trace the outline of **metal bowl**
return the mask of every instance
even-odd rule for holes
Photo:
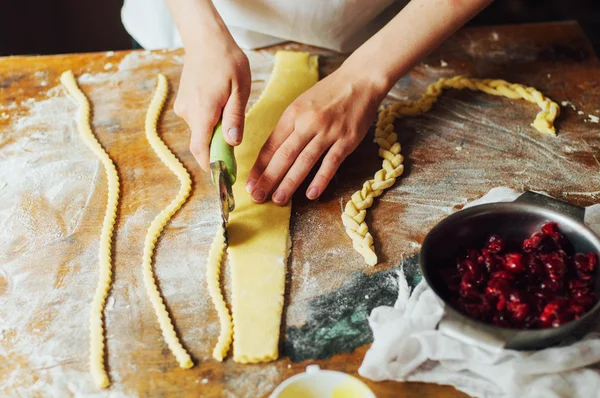
[[[550,221],[557,222],[561,232],[571,243],[575,252],[589,252],[600,253],[600,239],[583,222],[585,209],[532,192],[526,192],[513,202],[495,203],[476,206],[460,211],[444,219],[431,230],[424,240],[420,254],[420,264],[423,277],[445,306],[446,310],[445,321],[453,326],[453,334],[510,349],[523,350],[542,349],[575,338],[583,336],[596,322],[600,313],[600,302],[579,319],[555,328],[532,330],[525,330],[502,328],[476,320],[458,311],[447,301],[448,291],[440,272],[442,265],[455,263],[456,259],[465,249],[483,246],[485,239],[491,234],[497,234],[506,239],[522,241],[541,229],[542,225]],[[600,272],[596,272],[595,292],[600,295]]]

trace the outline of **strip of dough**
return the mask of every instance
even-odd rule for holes
[[[223,296],[220,286],[221,263],[226,246],[225,233],[220,223],[217,232],[209,252],[207,263],[207,273],[206,277],[210,296],[217,311],[220,324],[220,332],[217,343],[213,351],[213,358],[221,362],[229,351],[233,339],[232,322],[230,313]]]
[[[157,87],[148,109],[145,124],[146,136],[152,148],[161,160],[178,178],[180,182],[180,188],[177,195],[166,208],[157,215],[151,224],[146,235],[143,252],[142,271],[147,294],[151,302],[159,322],[163,336],[169,348],[182,368],[189,368],[193,366],[191,358],[181,344],[177,336],[165,305],[156,284],[152,267],[152,258],[155,244],[161,232],[170,219],[180,208],[185,202],[191,190],[191,179],[187,171],[181,163],[171,152],[158,135],[156,125],[168,92],[168,83],[164,75],[158,73],[158,82]]]
[[[92,303],[90,317],[90,364],[91,372],[96,384],[102,388],[108,387],[110,383],[104,364],[104,352],[105,344],[103,314],[107,295],[110,288],[112,276],[111,257],[112,238],[119,196],[119,177],[113,162],[93,134],[90,124],[90,104],[86,97],[77,85],[72,71],[68,70],[63,73],[60,78],[61,83],[65,86],[69,93],[76,101],[78,105],[77,127],[81,138],[92,152],[96,155],[103,165],[107,176],[108,192],[107,205],[102,228],[99,247],[99,279]]]
[[[382,167],[375,175],[373,179],[366,181],[363,185],[362,189],[354,193],[346,205],[342,218],[347,233],[352,240],[354,249],[363,256],[368,265],[377,265],[377,257],[374,250],[373,239],[365,222],[366,211],[373,203],[374,198],[380,196],[384,190],[392,186],[404,170],[402,154],[400,154],[401,146],[394,131],[394,121],[400,117],[416,115],[428,111],[437,100],[445,88],[468,89],[475,91],[482,91],[491,95],[502,96],[514,99],[523,99],[536,104],[542,109],[536,116],[532,126],[541,133],[552,135],[556,135],[553,123],[560,112],[559,106],[534,88],[495,79],[473,79],[460,76],[450,78],[443,78],[429,86],[425,94],[418,100],[393,104],[379,112],[374,141],[379,145],[378,155],[383,158]]]
[[[234,362],[251,363],[269,361],[277,358],[285,281],[287,256],[289,252],[289,225],[291,205],[277,206],[270,202],[258,205],[254,203],[243,186],[260,149],[274,128],[280,117],[289,104],[318,81],[318,58],[307,53],[281,51],[276,54],[274,70],[267,86],[258,101],[246,116],[244,142],[235,150],[238,164],[238,183],[232,186],[237,208],[231,214],[227,229],[228,241],[228,256],[231,268],[232,288],[232,308],[234,328]]]

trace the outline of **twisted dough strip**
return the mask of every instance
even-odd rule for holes
[[[220,223],[216,235],[209,252],[207,263],[207,282],[210,295],[214,305],[217,311],[220,323],[220,332],[217,343],[214,348],[213,353],[213,358],[219,361],[223,360],[230,348],[233,338],[232,318],[221,291],[220,286],[220,268],[226,246],[225,231]]]
[[[460,76],[450,78],[443,78],[428,86],[426,92],[419,100],[393,104],[379,112],[374,141],[379,145],[378,155],[383,159],[382,168],[375,174],[374,178],[365,182],[361,190],[355,192],[347,203],[342,218],[346,232],[352,240],[354,249],[363,256],[368,265],[376,265],[377,259],[373,245],[373,239],[365,222],[366,211],[373,203],[374,198],[380,196],[384,190],[392,186],[404,170],[401,146],[394,131],[394,121],[403,116],[411,116],[427,112],[437,100],[445,88],[468,89],[475,91],[480,91],[497,96],[503,96],[512,99],[523,99],[536,104],[541,108],[532,125],[539,132],[552,135],[556,135],[553,123],[560,112],[559,106],[534,88],[516,84],[509,83],[503,80],[481,79],[473,79]]]
[[[181,184],[179,192],[173,201],[155,217],[149,228],[145,238],[142,267],[144,280],[148,295],[156,314],[165,340],[182,368],[189,368],[193,366],[191,358],[181,344],[177,336],[163,300],[158,290],[153,273],[152,264],[152,256],[156,241],[166,224],[185,202],[191,190],[191,179],[187,171],[184,167],[159,137],[156,130],[156,125],[168,92],[168,84],[164,75],[158,73],[158,84],[148,110],[145,122],[145,128],[146,136],[152,148],[161,160],[178,178]]]
[[[103,165],[107,176],[108,192],[107,205],[102,228],[99,247],[99,279],[92,303],[90,317],[90,366],[92,375],[97,385],[102,388],[108,387],[110,383],[104,364],[104,351],[105,347],[103,313],[108,292],[110,288],[112,275],[111,266],[111,250],[112,238],[119,196],[119,177],[113,162],[93,134],[90,125],[90,104],[86,97],[77,85],[72,71],[68,70],[63,73],[60,78],[61,83],[65,86],[69,93],[76,101],[78,105],[77,127],[81,138],[88,147],[99,159]]]

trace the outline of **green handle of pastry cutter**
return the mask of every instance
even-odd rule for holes
[[[237,174],[237,165],[234,153],[234,148],[226,142],[224,138],[221,120],[220,120],[214,130],[214,131],[210,146],[210,163],[217,161],[223,161],[227,168],[229,176],[230,176],[232,185],[235,183]]]

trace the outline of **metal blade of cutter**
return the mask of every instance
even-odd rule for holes
[[[222,225],[225,230],[229,217],[229,213],[233,211],[235,207],[235,203],[233,195],[231,178],[226,165],[224,161],[213,161],[210,165],[213,183],[214,183],[217,189],[219,198],[222,220]]]
[[[210,146],[210,165],[213,183],[216,187],[218,192],[222,219],[222,224],[225,241],[227,241],[226,227],[229,219],[229,213],[233,211],[235,206],[232,187],[235,182],[237,174],[237,164],[235,159],[233,147],[225,141],[221,121],[219,121],[214,130]]]

